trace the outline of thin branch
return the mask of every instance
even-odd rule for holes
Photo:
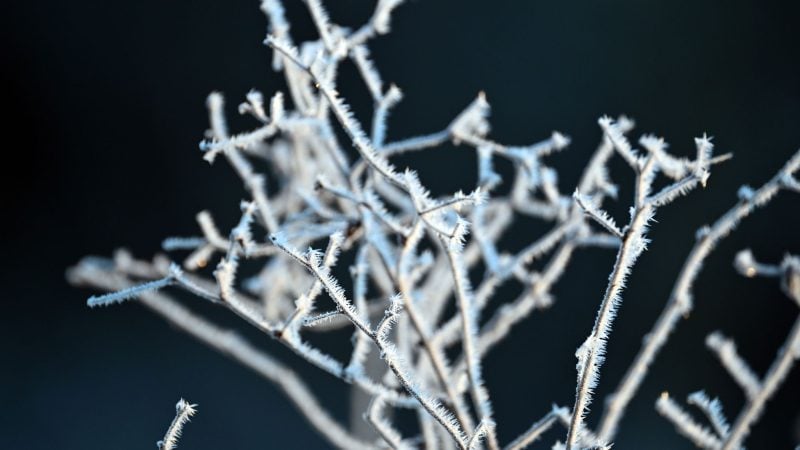
[[[690,405],[694,405],[704,413],[712,425],[717,435],[721,438],[725,438],[729,434],[730,428],[728,421],[723,412],[721,401],[717,398],[711,399],[702,391],[692,393],[688,396],[687,401]]]
[[[726,337],[719,332],[715,332],[708,335],[706,339],[706,346],[710,349],[714,351],[722,364],[731,376],[744,391],[748,399],[752,399],[762,388],[759,378],[746,362],[736,351],[736,346],[733,340]]]
[[[176,448],[184,426],[196,412],[196,404],[191,404],[183,399],[181,398],[175,406],[176,412],[175,416],[167,430],[162,440],[157,442],[157,446],[159,450],[172,450]]]
[[[555,422],[559,420],[559,416],[564,415],[569,415],[569,409],[565,407],[560,407],[553,405],[552,409],[546,415],[536,422],[524,433],[518,437],[504,448],[504,450],[522,450],[527,447],[541,437]]]
[[[677,431],[691,440],[699,448],[711,450],[717,450],[721,448],[722,442],[711,430],[699,424],[671,398],[666,391],[659,398],[656,403],[656,410],[674,424]]]

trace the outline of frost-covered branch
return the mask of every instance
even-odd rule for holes
[[[162,439],[157,442],[157,446],[159,450],[172,450],[176,448],[184,426],[196,412],[196,404],[192,404],[181,398],[175,406],[176,412],[175,416]]]
[[[553,405],[552,410],[543,417],[534,423],[528,430],[506,446],[504,450],[521,450],[527,447],[541,437],[552,425],[558,421],[560,416],[569,416],[569,409],[565,407],[560,407]]]
[[[675,426],[677,431],[688,438],[698,447],[703,449],[716,450],[721,448],[721,441],[719,437],[709,429],[695,422],[693,418],[671,398],[666,391],[659,398],[656,403],[656,408],[658,412],[672,422]]]
[[[724,438],[729,434],[730,426],[727,419],[724,414],[722,408],[722,404],[718,398],[711,399],[702,391],[698,391],[691,394],[687,397],[687,401],[690,405],[694,405],[704,413],[710,422],[716,433],[719,437]]]
[[[719,332],[714,332],[707,336],[706,341],[706,346],[713,351],[714,351],[722,364],[731,376],[744,391],[748,398],[753,398],[761,389],[759,378],[742,357],[738,355],[734,341],[726,337]]]
[[[591,403],[593,391],[598,381],[600,367],[604,361],[606,344],[621,298],[621,293],[633,266],[640,255],[646,248],[649,241],[645,236],[648,224],[652,220],[657,208],[674,200],[677,196],[685,194],[699,183],[706,183],[711,150],[711,145],[707,138],[695,139],[698,150],[695,170],[676,183],[668,186],[655,195],[648,195],[659,167],[657,157],[653,154],[640,158],[631,148],[619,126],[606,117],[599,121],[606,136],[618,152],[632,167],[636,174],[636,194],[629,224],[618,232],[622,241],[612,273],[591,333],[576,353],[578,376],[575,404],[565,446],[569,450],[575,446],[584,427],[583,420],[587,406]],[[593,217],[611,231],[617,230],[616,225],[603,213],[590,208]],[[605,440],[601,433],[601,442]],[[672,187],[681,184],[679,188]]]

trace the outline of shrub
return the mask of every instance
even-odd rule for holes
[[[166,238],[162,248],[168,255],[189,251],[185,259],[159,254],[151,261],[138,260],[121,250],[110,259],[87,257],[69,272],[70,281],[111,292],[87,300],[92,308],[136,299],[178,327],[277,384],[320,434],[340,448],[500,448],[490,393],[483,380],[482,358],[534,311],[548,308],[555,301],[550,290],[569,266],[573,253],[595,246],[617,253],[593,328],[577,351],[575,405],[555,406],[506,448],[524,449],[557,423],[565,425],[567,439],[553,448],[610,448],[625,410],[678,322],[692,310],[692,286],[704,260],[738,223],[782,190],[800,191],[795,174],[800,166],[800,151],[775,176],[758,189],[741,188],[738,201],[712,225],[701,228],[665,308],[618,387],[610,397],[596,431],[584,424],[628,276],[648,244],[647,232],[659,210],[707,183],[712,169],[731,155],[714,155],[710,137],[696,137],[693,158],[672,156],[662,138],[644,134],[635,149],[627,137],[635,124],[626,117],[599,119],[603,137],[576,187],[564,191],[547,157],[568,147],[571,139],[558,132],[531,145],[506,145],[489,138],[489,103],[482,93],[442,130],[393,142],[386,139],[387,116],[404,95],[397,86],[385,84],[371,60],[367,45],[373,38],[389,32],[391,13],[401,0],[380,0],[369,22],[354,31],[333,24],[318,0],[306,0],[319,38],[295,44],[279,0],[263,0],[271,31],[265,42],[273,51],[272,67],[286,76],[288,102],[279,91],[267,101],[261,92],[251,91],[237,110],[257,122],[255,130],[236,134],[227,129],[222,94],[212,92],[207,101],[211,126],[199,147],[209,164],[224,158],[245,184],[249,198],[241,202],[241,219],[230,231],[221,232],[208,211],[198,213],[199,236]],[[800,353],[800,325],[796,325],[766,376],[761,379],[737,354],[733,342],[716,332],[706,342],[746,393],[747,403],[731,427],[718,400],[698,391],[687,399],[708,417],[711,428],[698,423],[665,393],[655,407],[700,448],[738,448]],[[374,436],[348,429],[326,411],[296,371],[174,298],[171,289],[182,290],[233,313],[304,359],[371,399],[363,417],[374,428]],[[394,167],[395,157],[434,148],[449,141],[477,152],[475,190],[442,196],[431,195],[413,170]],[[375,105],[368,133],[337,91],[337,69],[347,61],[355,65]],[[790,255],[779,265],[760,264],[746,251],[735,262],[745,276],[780,277],[784,291],[800,304],[800,262]],[[629,216],[621,227],[603,207],[616,198],[618,190],[609,175],[608,160],[618,157],[628,165],[635,178]],[[508,248],[499,241],[510,225],[526,216],[552,224],[551,230],[518,248]],[[339,360],[312,345],[306,336],[351,328],[353,349],[348,360]],[[195,406],[180,400],[176,417],[162,443],[170,449]],[[522,286],[522,294],[485,315],[499,287],[510,283]],[[411,435],[391,421],[395,409],[408,409],[417,415],[417,426]],[[514,167],[513,177],[502,177],[493,167],[500,158]],[[356,154],[340,143],[342,131]],[[340,260],[353,261],[347,274]]]

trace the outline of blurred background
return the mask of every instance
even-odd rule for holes
[[[269,67],[271,55],[263,44],[267,24],[255,1],[45,1],[7,3],[0,18],[4,138],[1,296],[0,447],[31,449],[152,449],[174,414],[173,406],[181,395],[201,406],[180,444],[184,449],[327,448],[275,387],[175,330],[135,303],[91,311],[84,304],[91,292],[66,285],[64,270],[85,254],[107,255],[122,245],[139,257],[150,258],[165,236],[196,234],[195,213],[209,208],[224,229],[234,224],[244,189],[224,163],[208,166],[196,147],[206,127],[205,96],[214,89],[227,94],[230,114],[251,87],[270,95],[284,84]],[[506,144],[538,142],[556,129],[572,137],[570,149],[548,159],[559,171],[562,192],[571,192],[583,166],[602,136],[595,120],[602,115],[627,114],[638,122],[633,138],[647,131],[666,138],[675,154],[694,153],[693,137],[709,132],[719,152],[734,152],[734,159],[714,169],[708,187],[661,210],[649,236],[654,240],[634,270],[611,340],[589,424],[597,422],[604,397],[616,386],[665,302],[699,226],[711,222],[734,204],[740,184],[761,185],[800,145],[800,69],[797,2],[583,1],[410,1],[395,11],[392,34],[376,39],[370,49],[384,80],[401,86],[406,97],[389,119],[389,140],[441,129],[483,89],[492,105],[492,137]],[[624,420],[615,449],[692,449],[652,407],[665,389],[681,400],[699,388],[721,398],[731,420],[743,405],[744,396],[703,343],[707,333],[718,329],[735,338],[740,352],[761,375],[765,372],[799,312],[772,280],[744,280],[730,265],[736,251],[749,246],[764,261],[778,261],[785,252],[800,253],[800,196],[785,194],[743,224],[707,261],[695,290],[696,307],[661,354]],[[576,374],[574,351],[589,332],[613,262],[613,251],[591,250],[578,253],[570,271],[554,289],[557,301],[549,311],[535,313],[485,360],[485,375],[498,417],[500,442],[510,441],[546,412],[552,402],[572,406]],[[800,369],[795,369],[746,442],[751,449],[792,448],[800,442]],[[447,146],[400,161],[420,171],[422,181],[439,194],[472,186],[476,171],[473,153]],[[341,383],[304,364],[218,310],[219,321],[237,326],[303,374],[323,402],[344,421],[348,417],[348,397]],[[373,1],[326,1],[334,22],[355,27],[370,17]],[[371,104],[352,68],[345,68],[340,91],[365,121]],[[296,39],[314,37],[308,14],[299,0],[284,0]],[[514,230],[510,240],[522,244],[547,230],[547,224],[528,222]],[[614,163],[611,176],[623,187],[632,180],[624,165]],[[631,189],[624,188],[619,203],[609,210],[624,219]],[[538,448],[547,448],[565,433],[561,429],[549,432]],[[238,131],[255,125],[246,119],[231,120]]]

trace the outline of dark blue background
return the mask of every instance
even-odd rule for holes
[[[269,68],[270,54],[262,44],[267,24],[255,1],[48,1],[7,3],[1,16],[3,137],[1,298],[0,447],[32,449],[152,449],[172,416],[172,406],[181,395],[201,405],[180,446],[187,449],[326,448],[275,387],[174,330],[136,304],[91,311],[83,305],[89,292],[67,286],[63,271],[85,254],[107,254],[123,244],[138,256],[149,257],[166,235],[195,233],[194,213],[210,208],[224,229],[234,222],[242,185],[223,164],[209,168],[196,149],[207,123],[203,100],[210,90],[222,90],[234,106],[252,86],[270,94],[284,85]],[[734,160],[715,168],[708,187],[660,211],[650,236],[654,241],[634,271],[611,341],[590,424],[597,420],[603,397],[616,385],[664,303],[697,229],[733,205],[739,184],[760,185],[800,146],[800,70],[797,2],[602,1],[410,1],[396,11],[391,35],[377,39],[371,50],[384,79],[400,86],[407,96],[390,119],[389,139],[440,129],[483,89],[493,107],[493,136],[506,143],[530,143],[559,130],[574,138],[569,150],[549,160],[560,170],[562,191],[569,192],[601,135],[595,121],[600,115],[626,113],[638,121],[637,133],[653,132],[666,137],[676,154],[691,154],[694,137],[708,131],[720,152],[734,151]],[[764,259],[777,261],[785,251],[800,252],[800,197],[786,194],[746,223],[710,258],[695,289],[697,308],[662,353],[627,416],[615,449],[693,448],[652,407],[663,389],[679,397],[701,388],[721,397],[732,419],[743,403],[743,395],[703,345],[704,335],[718,328],[736,338],[741,353],[763,374],[799,311],[771,281],[742,280],[729,264],[736,251],[747,246]],[[555,287],[556,303],[550,311],[535,314],[485,361],[486,379],[495,404],[501,441],[508,442],[547,410],[551,402],[572,406],[575,379],[574,350],[589,332],[614,257],[609,251],[580,252],[566,277]],[[794,370],[754,430],[748,449],[789,448],[800,441],[800,370]],[[419,170],[423,181],[439,194],[470,186],[476,175],[473,155],[447,146],[401,162]],[[323,402],[343,420],[347,415],[347,396],[341,383],[305,366],[261,336],[247,334],[301,370]],[[334,21],[355,27],[369,16],[373,2],[328,0]],[[369,99],[349,67],[340,89],[361,118],[368,118]],[[310,22],[298,0],[285,0],[296,38],[314,37]],[[524,242],[543,232],[547,225],[527,222],[514,230],[511,240]],[[614,178],[627,187],[631,179],[622,164],[612,165]],[[630,189],[623,189],[621,203],[611,211],[624,219]],[[247,328],[215,309],[220,321]],[[549,432],[544,449],[565,433]],[[231,121],[240,129],[254,125],[246,120]]]

